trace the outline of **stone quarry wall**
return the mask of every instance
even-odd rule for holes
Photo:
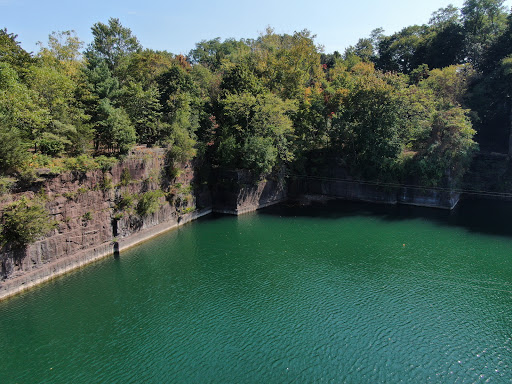
[[[237,215],[249,212],[287,200],[287,188],[285,176],[285,170],[282,169],[269,175],[263,180],[255,180],[252,174],[246,170],[219,171],[216,175],[213,184],[213,210],[217,212]]]
[[[55,176],[47,175],[27,189],[3,196],[0,208],[23,197],[31,199],[37,196],[43,199],[51,216],[58,224],[55,230],[42,239],[22,250],[5,247],[0,255],[1,266],[0,299],[13,294],[78,267],[119,251],[174,227],[211,212],[211,200],[209,191],[205,186],[200,190],[194,186],[194,171],[191,163],[183,164],[178,177],[170,182],[163,173],[165,157],[164,149],[139,149],[108,171],[68,172]],[[141,194],[157,190],[164,192],[159,199],[160,208],[156,212],[140,217],[133,206],[120,211],[118,205],[119,199],[124,196],[132,196],[136,199]]]
[[[289,177],[288,194],[290,198],[299,199],[303,197],[320,196],[357,201],[373,202],[383,204],[403,204],[448,209],[453,209],[459,201],[460,194],[449,190],[440,189],[425,189],[414,187],[395,186],[390,184],[385,185],[357,180],[349,174],[344,166],[338,163],[337,159],[333,158],[316,167],[309,165],[302,174],[293,174]]]
[[[396,187],[382,186],[356,181],[350,181],[321,179],[316,177],[296,177],[291,179],[289,186],[289,196],[296,199],[303,197],[320,196],[356,201],[361,201],[385,204],[398,204],[411,205],[447,209],[453,209],[459,201],[460,193],[440,190],[432,190],[410,187]]]

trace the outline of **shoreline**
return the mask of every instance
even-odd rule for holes
[[[109,241],[81,251],[75,255],[64,257],[46,264],[39,268],[6,280],[0,283],[0,302],[5,300],[93,263],[110,256],[118,257],[119,253],[200,218],[213,213],[227,214],[239,216],[263,208],[290,200],[289,198],[280,198],[273,201],[266,201],[256,205],[243,206],[236,210],[228,209],[218,209],[210,207],[181,216],[177,220],[172,219],[145,229],[121,239],[117,242]],[[335,195],[315,194],[303,194],[301,203],[306,203],[334,200],[370,202],[376,204],[394,205],[398,204],[420,206],[437,209],[447,209],[447,207],[417,203],[403,202],[395,201],[391,202],[360,198],[349,198]],[[447,210],[454,209],[455,204]]]
[[[72,256],[65,257],[47,264],[42,267],[13,278],[3,281],[0,286],[0,301],[6,300],[26,291],[86,266],[109,256],[114,256],[121,252],[150,240],[171,230],[176,229],[186,224],[212,213],[212,208],[207,208],[202,210],[184,215],[178,221],[170,220],[147,229],[121,240],[117,243],[113,242],[104,243],[92,248],[84,250]]]

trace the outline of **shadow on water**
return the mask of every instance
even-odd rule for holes
[[[346,217],[365,216],[371,216],[378,217],[383,220],[392,221],[422,219],[433,221],[441,225],[461,227],[473,232],[510,237],[512,237],[512,227],[510,223],[512,219],[512,202],[471,198],[462,199],[454,210],[450,211],[442,209],[401,205],[391,205],[340,200],[331,200],[324,202],[314,202],[309,205],[304,205],[285,203],[265,208],[260,211],[261,214],[285,217],[313,217],[329,219],[338,219]]]

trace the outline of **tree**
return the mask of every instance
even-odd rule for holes
[[[70,77],[75,77],[79,75],[80,67],[83,65],[81,49],[83,46],[83,42],[76,36],[76,32],[72,30],[68,31],[52,32],[48,38],[48,46],[46,47],[40,42],[38,43],[41,48],[38,54],[38,58],[42,60],[44,64],[60,70]]]
[[[244,168],[252,170],[258,176],[269,171],[279,162],[290,162],[293,158],[292,142],[293,128],[292,121],[287,115],[295,111],[296,107],[292,101],[283,101],[276,95],[268,93],[253,95],[248,93],[234,94],[228,94],[222,101],[223,110],[222,115],[223,128],[217,139],[217,159],[224,166],[234,168]]]
[[[128,66],[126,70],[127,81],[130,81],[140,83],[144,89],[146,89],[156,83],[158,77],[168,70],[175,62],[174,56],[170,53],[165,51],[155,51],[148,49],[146,49],[132,54],[130,58]]]
[[[379,40],[379,44],[378,48],[379,56],[376,62],[378,68],[384,71],[394,71],[404,73],[410,73],[412,70],[425,62],[425,48],[426,42],[425,38],[428,32],[428,27],[424,25],[415,25],[404,28],[399,32],[387,37],[383,37]]]
[[[18,76],[23,77],[27,71],[29,66],[34,63],[34,60],[28,52],[21,48],[20,44],[17,40],[17,35],[7,32],[7,29],[0,29],[0,61],[8,64],[17,72]]]
[[[466,50],[467,60],[472,63],[475,67],[479,67],[486,50],[490,47],[497,37],[499,37],[506,27],[506,14],[504,5],[504,0],[466,0],[461,11],[466,38]]]
[[[23,140],[22,135],[17,128],[8,126],[5,122],[0,119],[0,141],[2,144],[0,147],[0,172],[3,174],[12,174],[21,170],[29,155],[27,151],[28,147],[27,143]]]
[[[149,86],[147,90],[143,89],[140,83],[129,82],[127,86],[123,89],[123,94],[121,98],[125,109],[134,125],[140,143],[151,145],[155,144],[158,140],[163,129],[161,106],[159,102],[160,94],[156,85]]]
[[[421,81],[420,87],[428,87],[433,91],[437,98],[438,103],[444,103],[450,106],[460,106],[465,104],[465,100],[470,82],[475,75],[473,67],[469,64],[456,66],[455,65],[440,69],[433,69],[423,81]]]
[[[376,57],[375,56],[375,51],[372,39],[368,38],[360,38],[355,46],[351,46],[346,49],[344,54],[345,58],[351,55],[354,55],[358,57],[363,61],[375,61]]]
[[[97,142],[109,149],[113,149],[122,154],[126,154],[135,144],[137,139],[135,130],[130,120],[128,115],[123,108],[117,108],[112,106],[108,99],[102,99],[99,105],[100,110],[103,118],[99,122],[99,128],[97,134]]]
[[[115,18],[110,18],[107,24],[99,22],[92,26],[93,41],[84,54],[89,60],[93,57],[104,59],[108,66],[109,70],[115,73],[123,61],[129,54],[137,52],[141,50],[141,46],[137,39],[132,33],[130,29],[122,26],[119,19]]]
[[[404,118],[404,103],[401,90],[405,85],[404,79],[390,73],[386,75],[373,71],[373,66],[362,63],[353,68],[355,79],[343,101],[343,108],[334,117],[332,123],[331,141],[336,150],[343,156],[353,172],[369,178],[385,177],[397,161],[404,144],[405,129]]]
[[[308,29],[296,32],[292,35],[278,35],[269,27],[265,34],[261,35],[251,46],[254,52],[251,58],[254,64],[254,71],[263,82],[264,86],[284,100],[301,98],[306,88],[321,80],[325,77],[320,61],[320,48],[316,46],[314,41],[315,37]]]
[[[20,133],[26,143],[36,144],[36,141],[44,131],[50,121],[50,114],[48,109],[42,107],[42,102],[37,92],[28,88],[20,80],[15,70],[7,63],[0,62],[0,120],[5,127],[10,127]]]
[[[228,60],[232,62],[236,62],[238,58],[243,57],[248,53],[250,49],[244,41],[238,41],[234,39],[227,39],[221,42],[219,37],[211,40],[203,40],[199,43],[196,44],[196,48],[190,51],[189,56],[191,60],[194,64],[201,64],[213,71],[217,70],[222,66],[223,61]]]
[[[432,186],[438,185],[443,182],[455,185],[461,179],[468,167],[473,154],[477,148],[477,144],[473,141],[473,137],[476,132],[472,128],[471,122],[466,111],[457,106],[446,110],[441,110],[435,113],[433,117],[432,128],[429,138],[424,149],[417,154],[415,159],[416,165],[413,172],[423,185]]]

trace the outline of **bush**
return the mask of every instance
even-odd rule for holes
[[[132,178],[128,168],[124,168],[122,172],[120,177],[120,181],[121,185],[125,186],[129,185],[132,180]]]
[[[117,199],[115,207],[115,210],[119,212],[124,211],[130,209],[133,205],[135,200],[135,196],[128,193],[126,193]]]
[[[113,157],[109,157],[102,155],[98,157],[95,160],[101,170],[104,172],[110,171],[113,167],[118,161],[117,159]]]
[[[51,133],[45,132],[42,137],[39,141],[39,150],[44,154],[51,156],[57,156],[61,154],[65,150],[66,146],[71,144],[70,141],[60,136]]]
[[[0,196],[2,195],[10,192],[16,181],[14,178],[2,177],[0,179]]]
[[[5,174],[11,174],[21,169],[27,160],[28,156],[27,148],[28,146],[23,140],[20,132],[14,128],[7,125],[0,121],[0,141],[2,144],[0,147],[0,170]]]
[[[108,177],[109,176],[104,176],[104,177],[100,184],[100,189],[103,191],[105,191],[113,189],[113,187],[112,178]]]
[[[164,196],[164,193],[160,190],[156,190],[154,191],[150,191],[143,194],[140,197],[136,208],[137,214],[141,217],[147,216],[147,215],[155,213],[160,207],[160,197]]]
[[[25,247],[50,231],[56,226],[56,222],[51,220],[48,212],[42,204],[35,200],[30,201],[24,197],[23,198],[7,206],[4,210],[2,217],[2,238],[3,242],[11,243],[19,247]]]
[[[258,136],[248,138],[243,148],[244,157],[243,158],[243,162],[244,168],[254,171],[258,176],[270,172],[276,163],[278,156],[278,150],[273,146],[271,138],[266,138]]]
[[[91,157],[87,155],[81,155],[74,158],[69,158],[65,160],[65,164],[66,168],[73,171],[86,172],[98,168],[98,163]]]

